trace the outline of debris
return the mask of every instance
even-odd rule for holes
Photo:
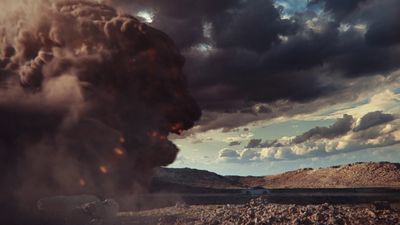
[[[119,210],[119,206],[117,202],[112,199],[100,200],[98,197],[89,195],[82,195],[80,196],[56,196],[42,199],[38,201],[38,208],[47,219],[63,225],[115,225],[117,221],[117,214]]]

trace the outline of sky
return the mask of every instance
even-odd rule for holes
[[[400,62],[400,1],[395,0],[203,0],[145,0],[106,0],[121,10],[138,16],[142,21],[163,31],[173,39],[186,59],[185,68],[189,90],[202,109],[202,116],[194,128],[180,136],[174,135],[169,136],[180,149],[179,157],[170,167],[186,167],[204,169],[226,175],[267,175],[307,167],[317,168],[362,161],[383,161],[400,162],[399,140]]]

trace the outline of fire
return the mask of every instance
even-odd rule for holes
[[[81,187],[82,187],[86,186],[86,182],[85,179],[81,178],[80,177],[79,183]]]
[[[150,131],[152,132],[148,132],[148,136],[153,137],[154,138],[159,136],[159,132],[155,131]]]
[[[122,156],[126,153],[125,152],[122,148],[118,147],[117,146],[114,150],[114,153],[118,156]]]
[[[147,133],[148,136],[153,138],[157,138],[162,141],[163,141],[167,140],[167,136],[161,134],[157,131],[152,131]]]
[[[106,174],[108,173],[108,168],[107,167],[103,165],[104,166],[100,166],[99,169],[101,173]]]
[[[124,144],[126,142],[125,138],[121,136],[119,141],[120,141],[121,144]]]
[[[183,123],[179,122],[179,123],[172,124],[170,127],[171,132],[178,134],[180,134],[184,131],[184,127]]]

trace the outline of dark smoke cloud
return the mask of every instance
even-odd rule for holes
[[[8,197],[28,202],[44,195],[59,194],[70,194],[88,192],[111,196],[135,191],[135,185],[147,185],[153,168],[170,164],[175,160],[178,148],[166,138],[171,133],[178,134],[191,127],[200,116],[200,110],[188,91],[182,69],[185,60],[171,39],[164,33],[140,22],[132,16],[117,13],[115,9],[105,5],[80,1],[68,1],[10,2],[4,1],[5,7],[21,3],[15,12],[6,13],[0,24],[0,118],[1,192],[14,197]]]

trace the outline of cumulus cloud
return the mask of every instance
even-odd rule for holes
[[[275,140],[262,142],[260,139],[254,139],[250,141],[252,147],[237,152],[234,157],[241,162],[250,162],[268,160],[294,160],[304,158],[322,157],[367,149],[396,145],[400,143],[400,121],[397,116],[380,112],[372,112],[365,115],[357,121],[352,116],[346,115],[338,119],[333,125],[326,127],[319,127],[313,128],[306,132],[300,135],[292,137],[283,137]],[[369,126],[363,126],[364,129],[353,129],[359,127],[360,121],[369,121],[363,123]],[[239,157],[236,155],[240,153]]]
[[[352,116],[348,115],[344,115],[343,118],[339,118],[334,124],[328,127],[316,127],[306,132],[301,135],[297,136],[293,139],[293,143],[297,143],[296,144],[304,142],[311,139],[321,139],[323,138],[328,139],[332,139],[336,137],[341,136],[345,134],[349,131],[351,130],[354,121]]]
[[[391,121],[395,119],[395,117],[394,116],[390,114],[386,114],[380,111],[375,111],[377,112],[371,112],[367,114],[360,119],[359,123],[354,129],[354,131],[358,132],[359,131],[365,130],[371,127],[386,123]]]
[[[224,161],[228,162],[232,162],[236,161],[240,158],[240,154],[235,150],[227,148],[223,148],[225,149],[221,149],[218,154],[218,159]]]
[[[246,147],[247,148],[254,148],[260,145],[260,144],[262,140],[263,139],[251,139],[248,143]]]

